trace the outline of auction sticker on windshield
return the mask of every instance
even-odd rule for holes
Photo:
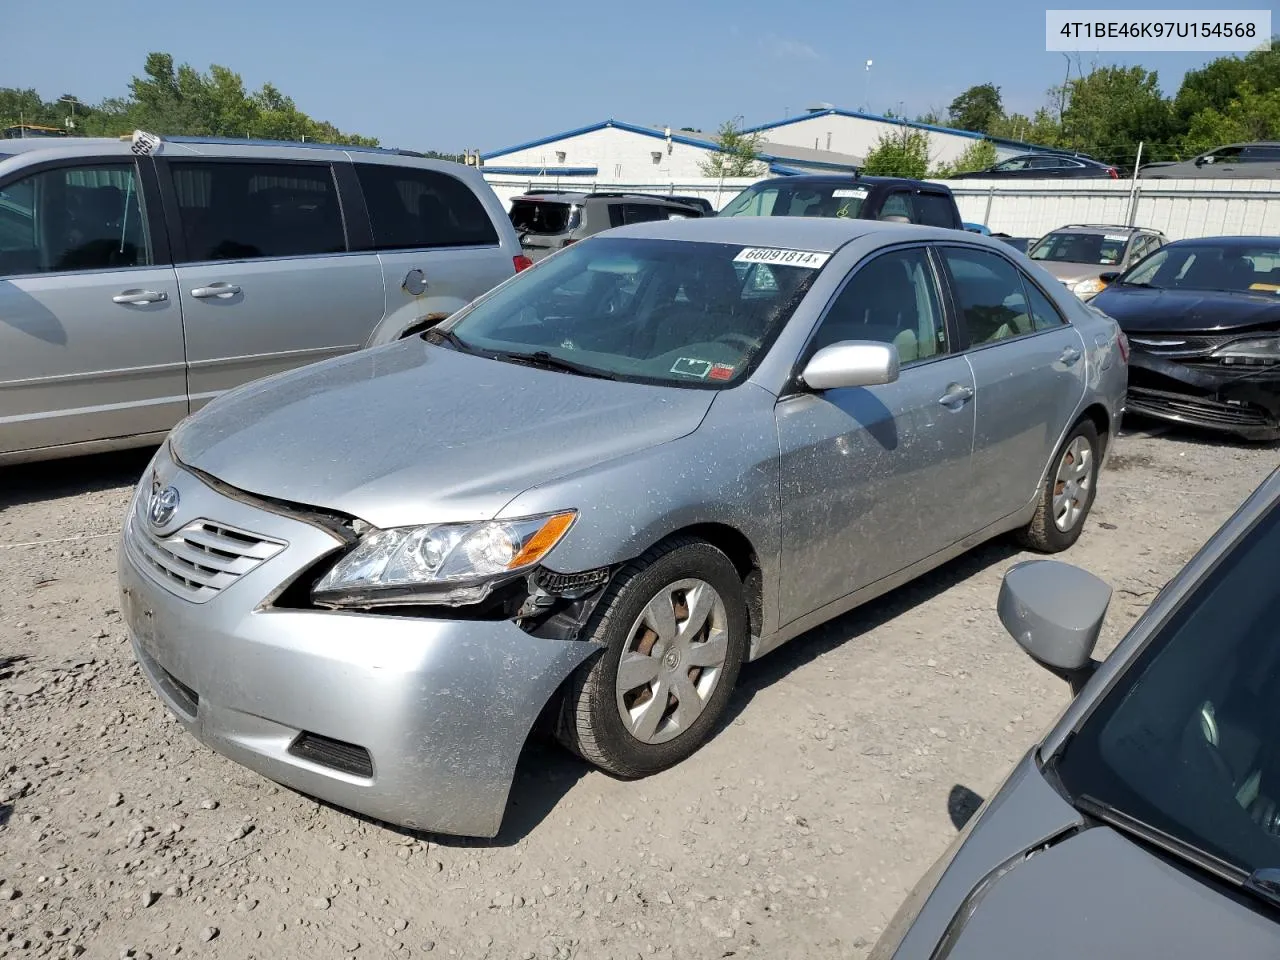
[[[812,269],[819,269],[829,258],[830,254],[800,250],[776,248],[744,248],[734,257],[735,262],[763,263],[802,267]]]
[[[832,191],[833,198],[850,198],[865,199],[868,195],[868,190],[865,188],[837,188]]]

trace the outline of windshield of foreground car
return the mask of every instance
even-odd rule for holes
[[[767,183],[753,185],[734,198],[718,215],[722,217],[743,216],[793,216],[858,218],[863,204],[869,192],[867,186],[859,186],[851,181],[846,184],[835,183],[814,185]]]
[[[1169,245],[1135,266],[1119,279],[1120,284],[1143,285],[1161,289],[1182,289],[1280,295],[1280,244],[1229,245],[1206,242]]]
[[[828,255],[802,251],[683,241],[599,237],[566,248],[458,314],[456,321],[444,328],[454,347],[503,359],[532,361],[548,367],[558,360],[612,378],[679,386],[728,387],[748,376],[808,290]],[[573,374],[560,363],[555,368]]]
[[[1040,239],[1028,254],[1032,260],[1102,265],[1113,265],[1122,261],[1129,239],[1128,235],[1093,233],[1051,233]]]
[[[1070,797],[1090,796],[1249,873],[1280,863],[1280,592],[1274,588],[1275,571],[1280,568],[1280,509],[1273,508],[1194,590],[1051,764]]]

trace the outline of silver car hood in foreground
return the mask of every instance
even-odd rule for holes
[[[622,383],[539,369],[468,355],[414,338],[383,348],[363,351],[247,385],[214,401],[175,430],[171,443],[179,460],[232,486],[259,495],[339,511],[381,527],[490,518],[527,488],[687,435],[698,427],[716,394],[710,391]]]

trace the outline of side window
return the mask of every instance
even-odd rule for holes
[[[1029,165],[1031,169],[1060,169],[1066,165],[1057,157],[1045,156],[1032,158]]]
[[[1039,331],[1051,329],[1064,325],[1066,321],[1052,301],[1032,282],[1026,276],[1022,277],[1026,299],[1034,330]]]
[[[1023,170],[1028,168],[1029,161],[1027,157],[1014,157],[997,164],[993,169],[1002,172],[1007,172]]]
[[[442,172],[403,166],[356,163],[355,170],[368,208],[375,250],[415,249],[439,247],[497,245],[500,239],[481,201],[463,181]]]
[[[170,166],[186,249],[186,262],[264,258],[335,253],[347,250],[343,222],[331,168],[326,164],[305,164],[172,161]]]
[[[926,192],[920,192],[913,198],[918,222],[922,224],[947,228],[955,227],[955,218],[953,202],[947,197],[941,194]]]
[[[887,196],[882,205],[879,215],[879,220],[886,220],[892,218],[904,218],[908,220],[913,220],[909,194],[902,191],[895,191]]]
[[[945,322],[935,278],[924,249],[909,249],[884,254],[859,267],[830,306],[811,344],[811,352],[844,340],[866,340],[890,343],[897,347],[900,362],[905,365],[947,352]]]
[[[948,246],[941,249],[951,275],[961,321],[971,346],[978,346],[1030,333],[1034,329],[1021,276],[1013,265],[998,255],[979,249]]]
[[[667,219],[668,217],[666,208],[658,204],[627,203],[622,205],[624,224],[648,222]]]
[[[30,175],[0,188],[0,276],[9,275],[115,269],[149,265],[153,263],[135,165],[128,162],[59,168]]]

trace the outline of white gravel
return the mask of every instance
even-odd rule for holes
[[[408,835],[318,804],[230,763],[189,738],[149,691],[132,662],[116,603],[114,538],[132,481],[146,463],[146,452],[0,470],[0,957],[398,958],[428,955],[458,958],[856,958],[864,956],[903,896],[956,832],[952,821],[991,791],[1068,702],[1065,686],[1034,666],[1002,631],[993,612],[1000,576],[1021,555],[1005,541],[987,545],[910,586],[807,635],[745,670],[729,724],[691,761],[644,782],[620,783],[543,744],[528,748],[502,835],[493,843]],[[1065,558],[1102,576],[1116,588],[1105,643],[1108,649],[1163,584],[1277,463],[1277,447],[1235,446],[1168,432],[1121,436],[1083,539]]]

